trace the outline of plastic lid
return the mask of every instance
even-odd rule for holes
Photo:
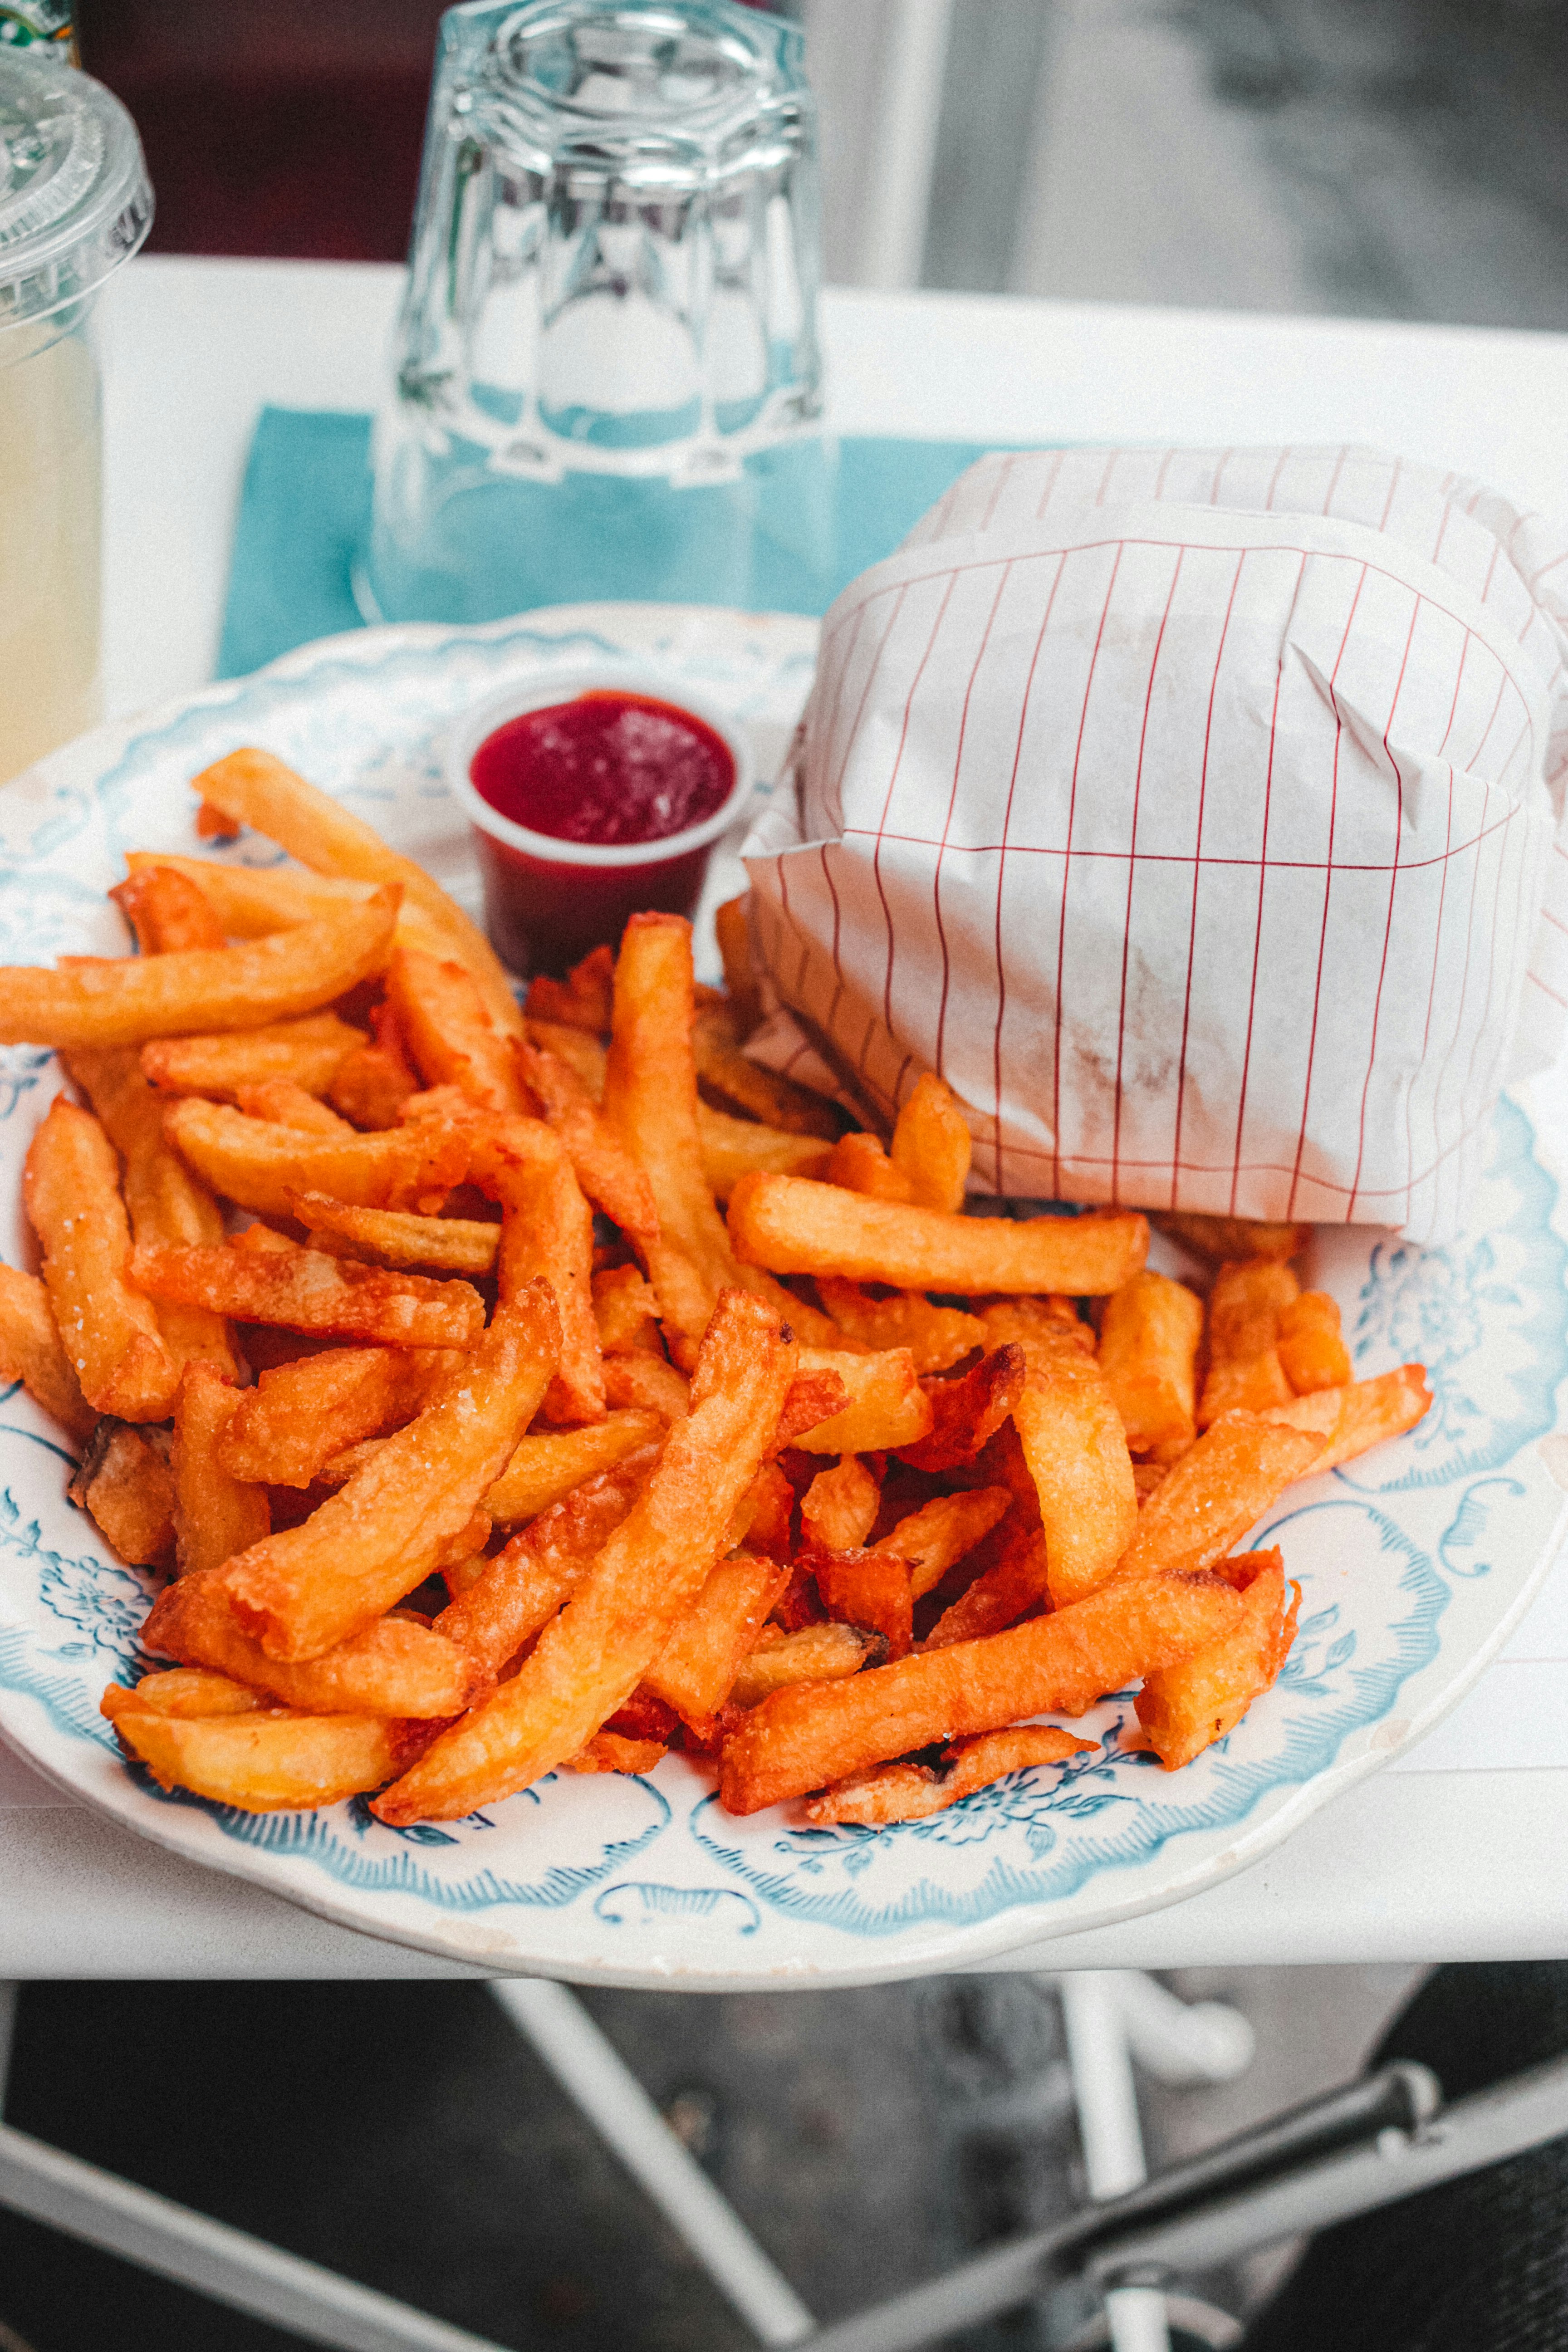
[[[0,326],[37,317],[90,293],[142,244],[153,221],[153,197],[134,123],[123,106],[102,86],[61,60],[0,49]]]

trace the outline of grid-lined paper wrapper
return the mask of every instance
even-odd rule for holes
[[[859,577],[828,613],[794,774],[746,845],[755,937],[782,1009],[752,1050],[780,1066],[818,1059],[884,1129],[923,1069],[938,1071],[966,1106],[975,1140],[974,1187],[1007,1195],[1394,1227],[1425,1241],[1458,1230],[1500,1087],[1554,1058],[1568,1000],[1568,855],[1558,838],[1568,760],[1568,538],[1477,484],[1358,448],[1049,451],[980,460],[888,560]]]

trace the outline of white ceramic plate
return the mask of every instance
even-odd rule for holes
[[[0,1397],[0,1733],[47,1776],[161,1844],[262,1885],[341,1923],[457,1959],[620,1984],[733,1988],[850,1984],[939,1969],[1171,1904],[1258,1859],[1329,1797],[1424,1734],[1468,1686],[1521,1613],[1552,1554],[1563,1496],[1544,1459],[1568,1355],[1568,1286],[1558,1187],[1522,1108],[1503,1104],[1471,1233],[1453,1246],[1423,1251],[1366,1228],[1320,1235],[1312,1277],[1337,1294],[1363,1375],[1417,1358],[1430,1366],[1437,1402],[1421,1428],[1362,1462],[1295,1490],[1264,1528],[1305,1590],[1299,1638],[1280,1683],[1230,1737],[1179,1775],[1111,1750],[1015,1776],[931,1820],[884,1832],[807,1829],[784,1809],[740,1821],[721,1811],[703,1774],[674,1757],[647,1779],[561,1776],[460,1822],[389,1830],[355,1801],[313,1814],[249,1816],[158,1789],[121,1758],[97,1707],[107,1680],[133,1681],[149,1580],[111,1559],[89,1520],[68,1505],[59,1435],[20,1391]],[[440,782],[440,733],[467,702],[570,650],[662,661],[755,729],[760,772],[770,773],[809,684],[816,628],[800,620],[670,607],[565,608],[479,630],[384,627],[306,647],[258,675],[83,740],[0,795],[0,961],[45,961],[62,951],[123,952],[123,937],[101,894],[132,845],[192,849],[190,775],[237,744],[262,743],[342,797],[472,903],[467,833]],[[17,1205],[21,1158],[58,1080],[51,1055],[0,1050],[0,1249],[12,1263],[32,1263]],[[1131,1713],[1121,1697],[1096,1710],[1101,1736]],[[247,837],[229,855],[268,861],[268,846]]]

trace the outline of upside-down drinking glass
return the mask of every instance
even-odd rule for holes
[[[374,520],[356,580],[366,612],[390,619],[485,620],[542,604],[628,597],[820,611],[832,572],[830,455],[821,435],[821,370],[816,320],[819,243],[814,110],[795,26],[725,0],[476,0],[444,16],[392,393],[375,428]]]

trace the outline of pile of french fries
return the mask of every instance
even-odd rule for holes
[[[971,1135],[947,1087],[922,1077],[884,1143],[740,1050],[761,1011],[740,902],[721,914],[727,991],[695,986],[689,925],[650,913],[561,981],[536,979],[521,1009],[485,940],[420,868],[267,753],[238,751],[197,778],[199,835],[263,834],[292,860],[263,868],[141,852],[113,893],[140,952],[0,971],[0,1040],[57,1048],[70,1081],[34,1134],[24,1185],[41,1273],[0,1267],[0,1363],[84,1448],[70,1490],[122,1559],[166,1574],[142,1635],[153,1668],[102,1698],[121,1745],[162,1783],[248,1811],[312,1807],[363,1792],[386,1823],[463,1817],[558,1770],[647,1772],[672,1748],[710,1767],[735,1813],[805,1797],[811,1822],[879,1825],[924,1817],[1024,1767],[1061,1761],[1087,1744],[1059,1724],[1136,1683],[1137,1739],[1173,1769],[1226,1734],[1279,1675],[1297,1606],[1279,1552],[1235,1549],[1288,1486],[1414,1425],[1430,1402],[1421,1367],[1354,1382],[1333,1303],[1290,1272],[1304,1231],[1188,1217],[1167,1222],[1214,1268],[1207,1294],[1148,1268],[1142,1215],[964,1216]]]

